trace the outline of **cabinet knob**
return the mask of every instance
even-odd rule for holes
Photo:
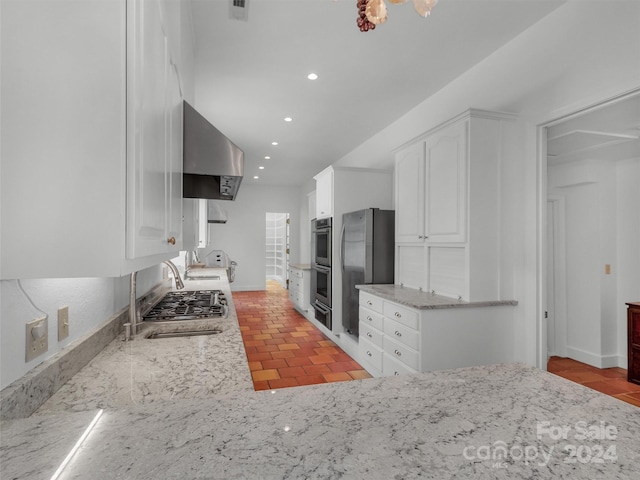
[[[424,238],[421,234],[420,236],[419,234],[418,239],[423,239]]]
[[[372,321],[372,318],[369,316],[367,316],[367,320],[370,321]]]
[[[395,349],[397,350],[394,350],[394,352],[397,356],[401,356],[402,354],[399,350]]]
[[[401,314],[399,312],[395,312],[395,315],[397,318],[401,318]]]
[[[367,351],[366,354],[371,357],[372,355],[373,354],[369,351]]]
[[[372,302],[371,301],[367,301],[367,303],[370,307],[372,304]]]
[[[396,330],[395,332],[394,332],[396,336],[400,337],[402,336],[401,332],[400,332]]]
[[[366,333],[367,337],[372,338],[372,334],[369,332]]]
[[[400,375],[399,372],[395,371],[394,374],[395,376],[399,376]]]
[[[170,237],[167,241],[169,244],[174,245],[176,244],[176,240],[174,236]]]

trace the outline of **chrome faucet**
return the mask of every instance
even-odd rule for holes
[[[180,276],[180,274],[177,268],[170,260],[167,260],[162,263],[164,263],[170,268],[174,276],[175,281],[176,289],[182,289],[184,288],[184,284]]]
[[[136,304],[136,291],[137,271],[131,272],[130,281],[130,296],[129,313],[130,333],[131,337],[137,335],[138,317],[138,310]],[[179,290],[185,288],[177,267],[169,260],[163,262],[170,268],[174,276],[176,288]]]

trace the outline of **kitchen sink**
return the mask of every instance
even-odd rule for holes
[[[143,338],[150,339],[173,338],[199,336],[213,335],[221,333],[224,331],[220,328],[209,329],[180,331],[176,331],[156,332],[151,332]]]

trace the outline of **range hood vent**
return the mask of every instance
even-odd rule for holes
[[[183,197],[219,200],[234,200],[237,194],[243,176],[244,152],[238,147],[186,102],[184,102],[183,169]]]

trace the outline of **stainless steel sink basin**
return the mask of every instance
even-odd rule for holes
[[[220,328],[212,328],[214,329],[200,330],[174,331],[174,332],[169,331],[163,332],[151,332],[143,338],[150,339],[172,338],[183,337],[200,336],[209,335],[213,335],[221,333],[224,331]]]

